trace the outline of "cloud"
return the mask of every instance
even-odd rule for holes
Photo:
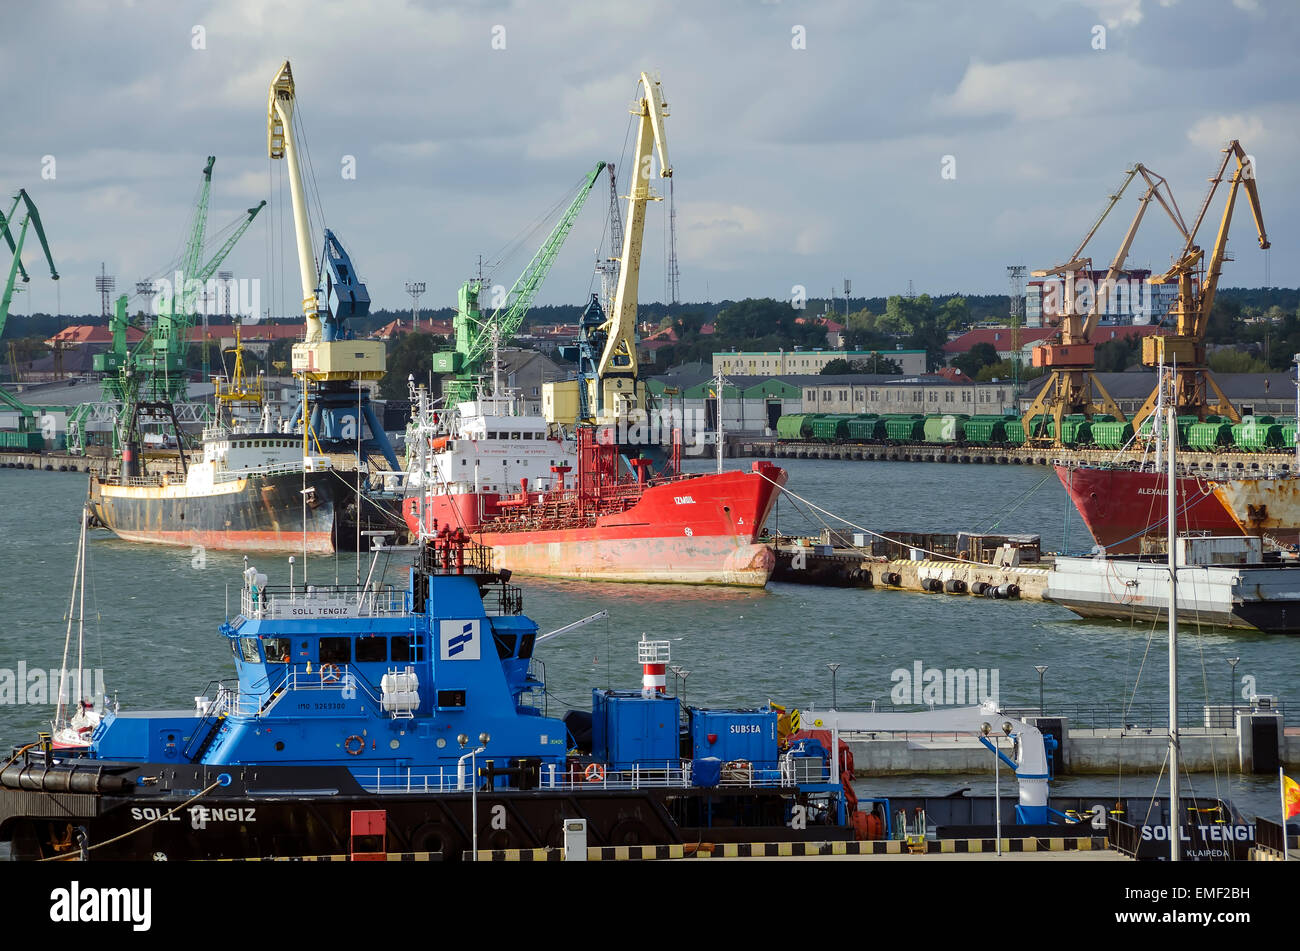
[[[1270,144],[1264,120],[1256,114],[1239,114],[1208,116],[1197,121],[1187,132],[1188,140],[1206,151],[1223,148],[1228,142],[1234,139],[1240,140],[1247,149],[1262,147]]]

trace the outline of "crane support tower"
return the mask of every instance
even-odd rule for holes
[[[1175,324],[1174,334],[1144,337],[1142,359],[1144,366],[1172,368],[1176,414],[1204,418],[1210,411],[1240,423],[1241,415],[1222,391],[1206,364],[1205,338],[1224,261],[1232,259],[1227,255],[1228,235],[1238,190],[1244,186],[1250,204],[1260,249],[1270,248],[1262,217],[1253,164],[1238,140],[1233,139],[1223,150],[1223,157],[1191,229],[1187,231],[1182,254],[1167,272],[1148,278],[1151,284],[1177,283],[1178,295],[1169,312]],[[1234,159],[1226,203],[1208,265],[1202,248],[1196,245],[1196,236],[1215,193]],[[1132,421],[1136,430],[1155,409],[1160,388],[1158,384]],[[1217,403],[1210,404],[1209,390],[1217,397]]]
[[[386,372],[386,348],[381,341],[354,340],[347,326],[348,319],[367,315],[371,298],[337,236],[326,228],[322,258],[327,270],[322,313],[320,276],[317,272],[303,178],[303,169],[293,122],[296,94],[290,63],[286,60],[274,76],[268,91],[267,143],[269,159],[285,161],[288,166],[306,333],[305,342],[293,345],[291,367],[306,380],[310,417],[302,406],[297,419],[307,418],[305,437],[326,452],[358,452],[360,465],[372,454],[381,454],[393,471],[401,468],[373,409],[366,384],[380,380]]]
[[[1112,193],[1099,216],[1066,262],[1051,268],[1032,271],[1033,277],[1064,277],[1060,338],[1033,348],[1032,365],[1048,369],[1049,377],[1021,420],[1030,445],[1062,447],[1063,418],[1071,414],[1108,414],[1123,423],[1126,417],[1095,375],[1095,348],[1092,338],[1129,253],[1139,227],[1153,198],[1161,205],[1184,237],[1188,231],[1166,180],[1140,162],[1128,170],[1119,188]],[[1085,316],[1080,298],[1076,293],[1076,274],[1092,275],[1092,260],[1084,251],[1132,181],[1140,175],[1147,187],[1139,201],[1137,210],[1103,279],[1093,294]]]
[[[605,342],[593,378],[543,384],[543,410],[549,422],[568,424],[577,423],[580,411],[579,386],[587,387],[585,403],[595,422],[610,422],[626,416],[630,409],[644,409],[645,395],[639,384],[635,339],[639,272],[647,203],[663,199],[650,189],[653,152],[658,152],[660,178],[672,178],[672,167],[669,160],[664,121],[669,114],[660,80],[642,71],[638,86],[639,95],[630,110],[637,119],[637,137],[632,169],[617,288],[611,312],[600,328]]]

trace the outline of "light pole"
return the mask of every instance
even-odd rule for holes
[[[1039,716],[1044,716],[1044,693],[1043,680],[1045,672],[1048,668],[1048,665],[1035,665],[1035,669],[1038,673],[1040,682],[1040,693]]]
[[[1230,722],[1229,727],[1235,727],[1235,698],[1236,688],[1235,669],[1241,658],[1237,656],[1226,659],[1230,667]]]
[[[1002,853],[1001,832],[1000,774],[999,763],[1001,756],[998,747],[998,742],[995,734],[990,742],[989,738],[992,731],[990,723],[984,722],[981,726],[981,732],[984,738],[985,742],[994,753],[995,775],[995,834],[997,842],[997,850],[996,854],[1000,857]],[[1009,736],[1012,729],[1010,722],[1004,721],[1001,728],[1004,735]]]
[[[471,817],[472,839],[472,856],[471,861],[477,862],[477,833],[478,829],[477,818],[477,796],[478,776],[476,762],[477,755],[485,751],[486,746],[490,740],[490,735],[485,732],[479,734],[478,739],[480,746],[461,756],[458,763],[459,771],[463,771],[463,763],[466,758],[470,758],[472,776],[471,795],[472,813]],[[460,734],[457,738],[458,743],[462,749],[469,743],[468,735]]]
[[[418,302],[421,295],[425,292],[426,286],[425,282],[406,282],[405,286],[406,292],[412,297],[412,331],[418,331]]]
[[[689,675],[689,671],[685,669],[679,668],[679,674],[681,681],[682,704],[685,705],[685,689],[686,679]]]
[[[836,711],[837,707],[836,676],[841,663],[830,663],[825,666],[827,666],[831,672],[832,676],[832,704],[831,709]]]
[[[674,692],[674,696],[678,696],[680,691],[679,682],[680,684],[681,666],[673,664],[668,667],[669,671],[673,674],[675,679]]]

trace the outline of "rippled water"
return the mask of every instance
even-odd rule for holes
[[[552,714],[564,706],[589,707],[591,688],[639,684],[635,642],[643,633],[672,640],[673,662],[689,670],[683,691],[688,701],[723,706],[757,706],[770,699],[805,709],[830,706],[832,684],[826,663],[840,663],[835,686],[840,709],[860,709],[889,700],[892,671],[913,666],[997,668],[1003,702],[1025,706],[1038,703],[1037,664],[1046,664],[1045,705],[1072,703],[1166,703],[1164,626],[1088,622],[1053,604],[774,584],[762,591],[681,586],[622,585],[522,580],[526,610],[545,631],[605,608],[612,616],[549,642],[538,652],[546,666]],[[199,567],[189,549],[133,545],[96,531],[88,548],[86,667],[103,667],[108,687],[126,707],[189,707],[208,682],[231,675],[229,650],[215,630],[227,612],[227,593],[236,606],[244,558],[213,551]],[[788,460],[789,489],[859,525],[878,530],[1038,532],[1046,549],[1086,549],[1092,542],[1050,469],[1027,467]],[[0,669],[59,667],[85,476],[0,469],[5,576],[0,603]],[[1180,688],[1184,702],[1226,703],[1231,682],[1226,657],[1240,656],[1237,676],[1256,677],[1258,692],[1287,696],[1300,671],[1295,640],[1241,632],[1189,630],[1182,641]],[[50,718],[50,707],[0,705],[0,747],[30,736]],[[1277,792],[1269,780],[1235,776],[1218,784],[1218,792],[1272,816]],[[960,784],[981,787],[982,777],[864,780],[865,787],[944,793]],[[357,572],[354,556],[310,559],[310,579],[351,582]],[[817,516],[788,499],[781,502],[775,519],[783,532],[817,530]],[[249,559],[276,584],[289,581],[286,558],[259,554]],[[1116,790],[1115,777],[1069,779],[1073,791]],[[1197,793],[1216,794],[1214,777],[1196,777]],[[1152,779],[1139,777],[1126,791],[1148,792]]]

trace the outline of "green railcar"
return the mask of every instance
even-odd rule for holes
[[[40,432],[17,432],[5,431],[0,433],[0,449],[9,450],[38,452],[44,449],[44,438]]]
[[[1091,445],[1093,440],[1092,433],[1092,424],[1084,414],[1073,414],[1063,417],[1061,425],[1061,444],[1067,447],[1071,447]],[[1048,418],[1048,436],[1055,436],[1055,420]]]
[[[854,416],[847,414],[826,414],[814,416],[811,420],[811,438],[821,441],[836,441],[847,439],[849,434],[847,423]]]
[[[1210,421],[1207,417],[1207,421],[1194,423],[1189,427],[1187,432],[1186,447],[1194,451],[1212,452],[1232,445],[1233,439],[1232,425],[1221,421]]]
[[[1118,449],[1124,447],[1133,439],[1134,431],[1132,424],[1127,422],[1120,422],[1111,418],[1099,420],[1097,416],[1093,416],[1091,431],[1093,444],[1102,449]]]
[[[1013,418],[1006,421],[1004,428],[1007,443],[1013,446],[1023,446],[1027,441],[1027,435],[1021,418]]]
[[[925,442],[931,444],[954,444],[964,441],[964,424],[969,417],[964,414],[933,414],[925,418],[923,429],[923,437]]]
[[[811,438],[812,434],[812,420],[816,418],[816,414],[794,414],[781,416],[777,422],[777,438],[795,440]]]
[[[979,446],[998,445],[1008,442],[1007,427],[1011,422],[1017,420],[1016,416],[984,414],[971,416],[965,421],[964,430],[966,444]]]
[[[847,420],[848,438],[855,441],[882,441],[887,438],[884,420],[878,414],[862,414]]]
[[[890,414],[882,417],[886,431],[886,438],[892,442],[903,443],[923,442],[924,438],[924,431],[925,417],[919,414]]]
[[[1244,416],[1241,422],[1231,427],[1232,441],[1238,450],[1246,452],[1264,452],[1281,447],[1283,443],[1283,426],[1272,421],[1272,416]]]

